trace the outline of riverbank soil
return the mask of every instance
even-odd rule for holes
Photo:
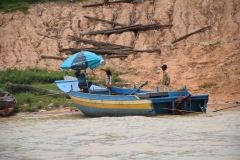
[[[108,55],[103,55],[106,60],[106,65],[103,67],[109,67],[119,73],[124,82],[131,83],[130,88],[134,83],[138,86],[148,80],[149,84],[142,89],[155,89],[156,85],[163,89],[159,80],[162,75],[162,71],[155,69],[163,64],[167,64],[171,79],[170,90],[181,90],[185,85],[192,94],[209,94],[209,106],[220,101],[226,103],[230,102],[235,103],[240,101],[240,2],[239,0],[228,0],[222,1],[204,0],[200,1],[196,0],[184,0],[178,1],[160,0],[150,1],[144,0],[135,4],[131,3],[116,3],[111,5],[111,7],[81,7],[84,5],[94,3],[91,1],[80,3],[71,3],[63,2],[38,4],[32,5],[29,10],[30,14],[25,15],[21,12],[11,13],[0,12],[0,70],[5,70],[9,68],[14,68],[23,69],[27,67],[34,67],[47,68],[51,70],[58,70],[63,60],[54,58],[50,59],[42,58],[44,55],[56,57],[68,57],[67,52],[61,52],[62,49],[92,47],[91,45],[82,43],[69,39],[69,35],[91,40],[112,43],[127,46],[131,46],[136,50],[160,49],[162,53],[155,53],[141,52],[130,54],[125,58],[108,58]],[[144,31],[134,32],[130,31],[117,34],[82,35],[87,32],[120,27],[109,24],[84,18],[84,16],[96,17],[105,20],[118,22],[126,26],[134,24],[158,24],[165,25],[172,24],[172,27]],[[94,70],[96,71],[87,70],[88,74],[100,79],[105,78],[105,73],[99,69]],[[208,26],[212,26],[201,32],[192,35],[175,43],[171,43],[175,40],[186,35]]]

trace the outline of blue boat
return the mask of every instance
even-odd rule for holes
[[[54,82],[63,92],[67,92],[78,109],[85,115],[91,117],[116,116],[131,116],[135,115],[148,116],[154,116],[162,114],[184,114],[193,112],[197,112],[206,113],[209,94],[198,94],[194,95],[189,92],[185,86],[183,91],[176,91],[162,92],[158,90],[158,86],[155,90],[145,90],[137,89],[135,85],[134,85],[133,89],[114,87],[111,88],[111,95],[106,88],[94,85],[89,88],[88,93],[81,92],[78,86],[78,80],[59,80]]]

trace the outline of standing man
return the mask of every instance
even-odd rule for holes
[[[106,70],[106,86],[109,90],[111,87],[111,77],[112,75],[110,70]]]
[[[167,65],[165,64],[161,66],[161,67],[163,71],[162,82],[164,92],[165,91],[169,91],[170,79],[169,72],[167,70]]]
[[[111,93],[111,79],[112,75],[110,70],[106,70],[106,87],[108,90],[109,96]]]

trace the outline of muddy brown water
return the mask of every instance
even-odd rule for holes
[[[240,159],[240,109],[233,108],[217,112],[208,111],[207,114],[199,113],[198,114],[192,113],[184,116],[174,115],[168,115],[152,117],[137,116],[121,117],[113,117],[91,118],[86,117],[80,113],[68,114],[16,114],[9,117],[0,117],[0,159],[4,160],[21,159],[29,159],[44,160],[48,159],[71,160],[77,160],[81,159],[88,160],[101,160],[118,159],[122,160],[131,159],[208,159]]]

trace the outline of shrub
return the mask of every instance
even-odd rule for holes
[[[0,83],[11,83],[24,84],[43,83],[54,83],[55,80],[59,80],[63,79],[64,73],[61,71],[48,71],[47,69],[31,68],[27,68],[24,70],[12,69],[8,69],[4,71],[0,71],[0,73],[2,76],[0,78]]]
[[[210,83],[204,83],[199,86],[199,88],[209,88],[213,86],[216,86],[217,84],[213,82],[208,82]]]
[[[49,1],[56,2],[69,2],[69,0],[0,0],[0,10],[2,10],[6,12],[11,12],[20,11],[24,13],[25,14],[29,14],[28,8],[29,10],[29,4],[34,4],[38,3],[51,2]],[[73,2],[80,2],[85,1],[87,0],[73,0]]]

